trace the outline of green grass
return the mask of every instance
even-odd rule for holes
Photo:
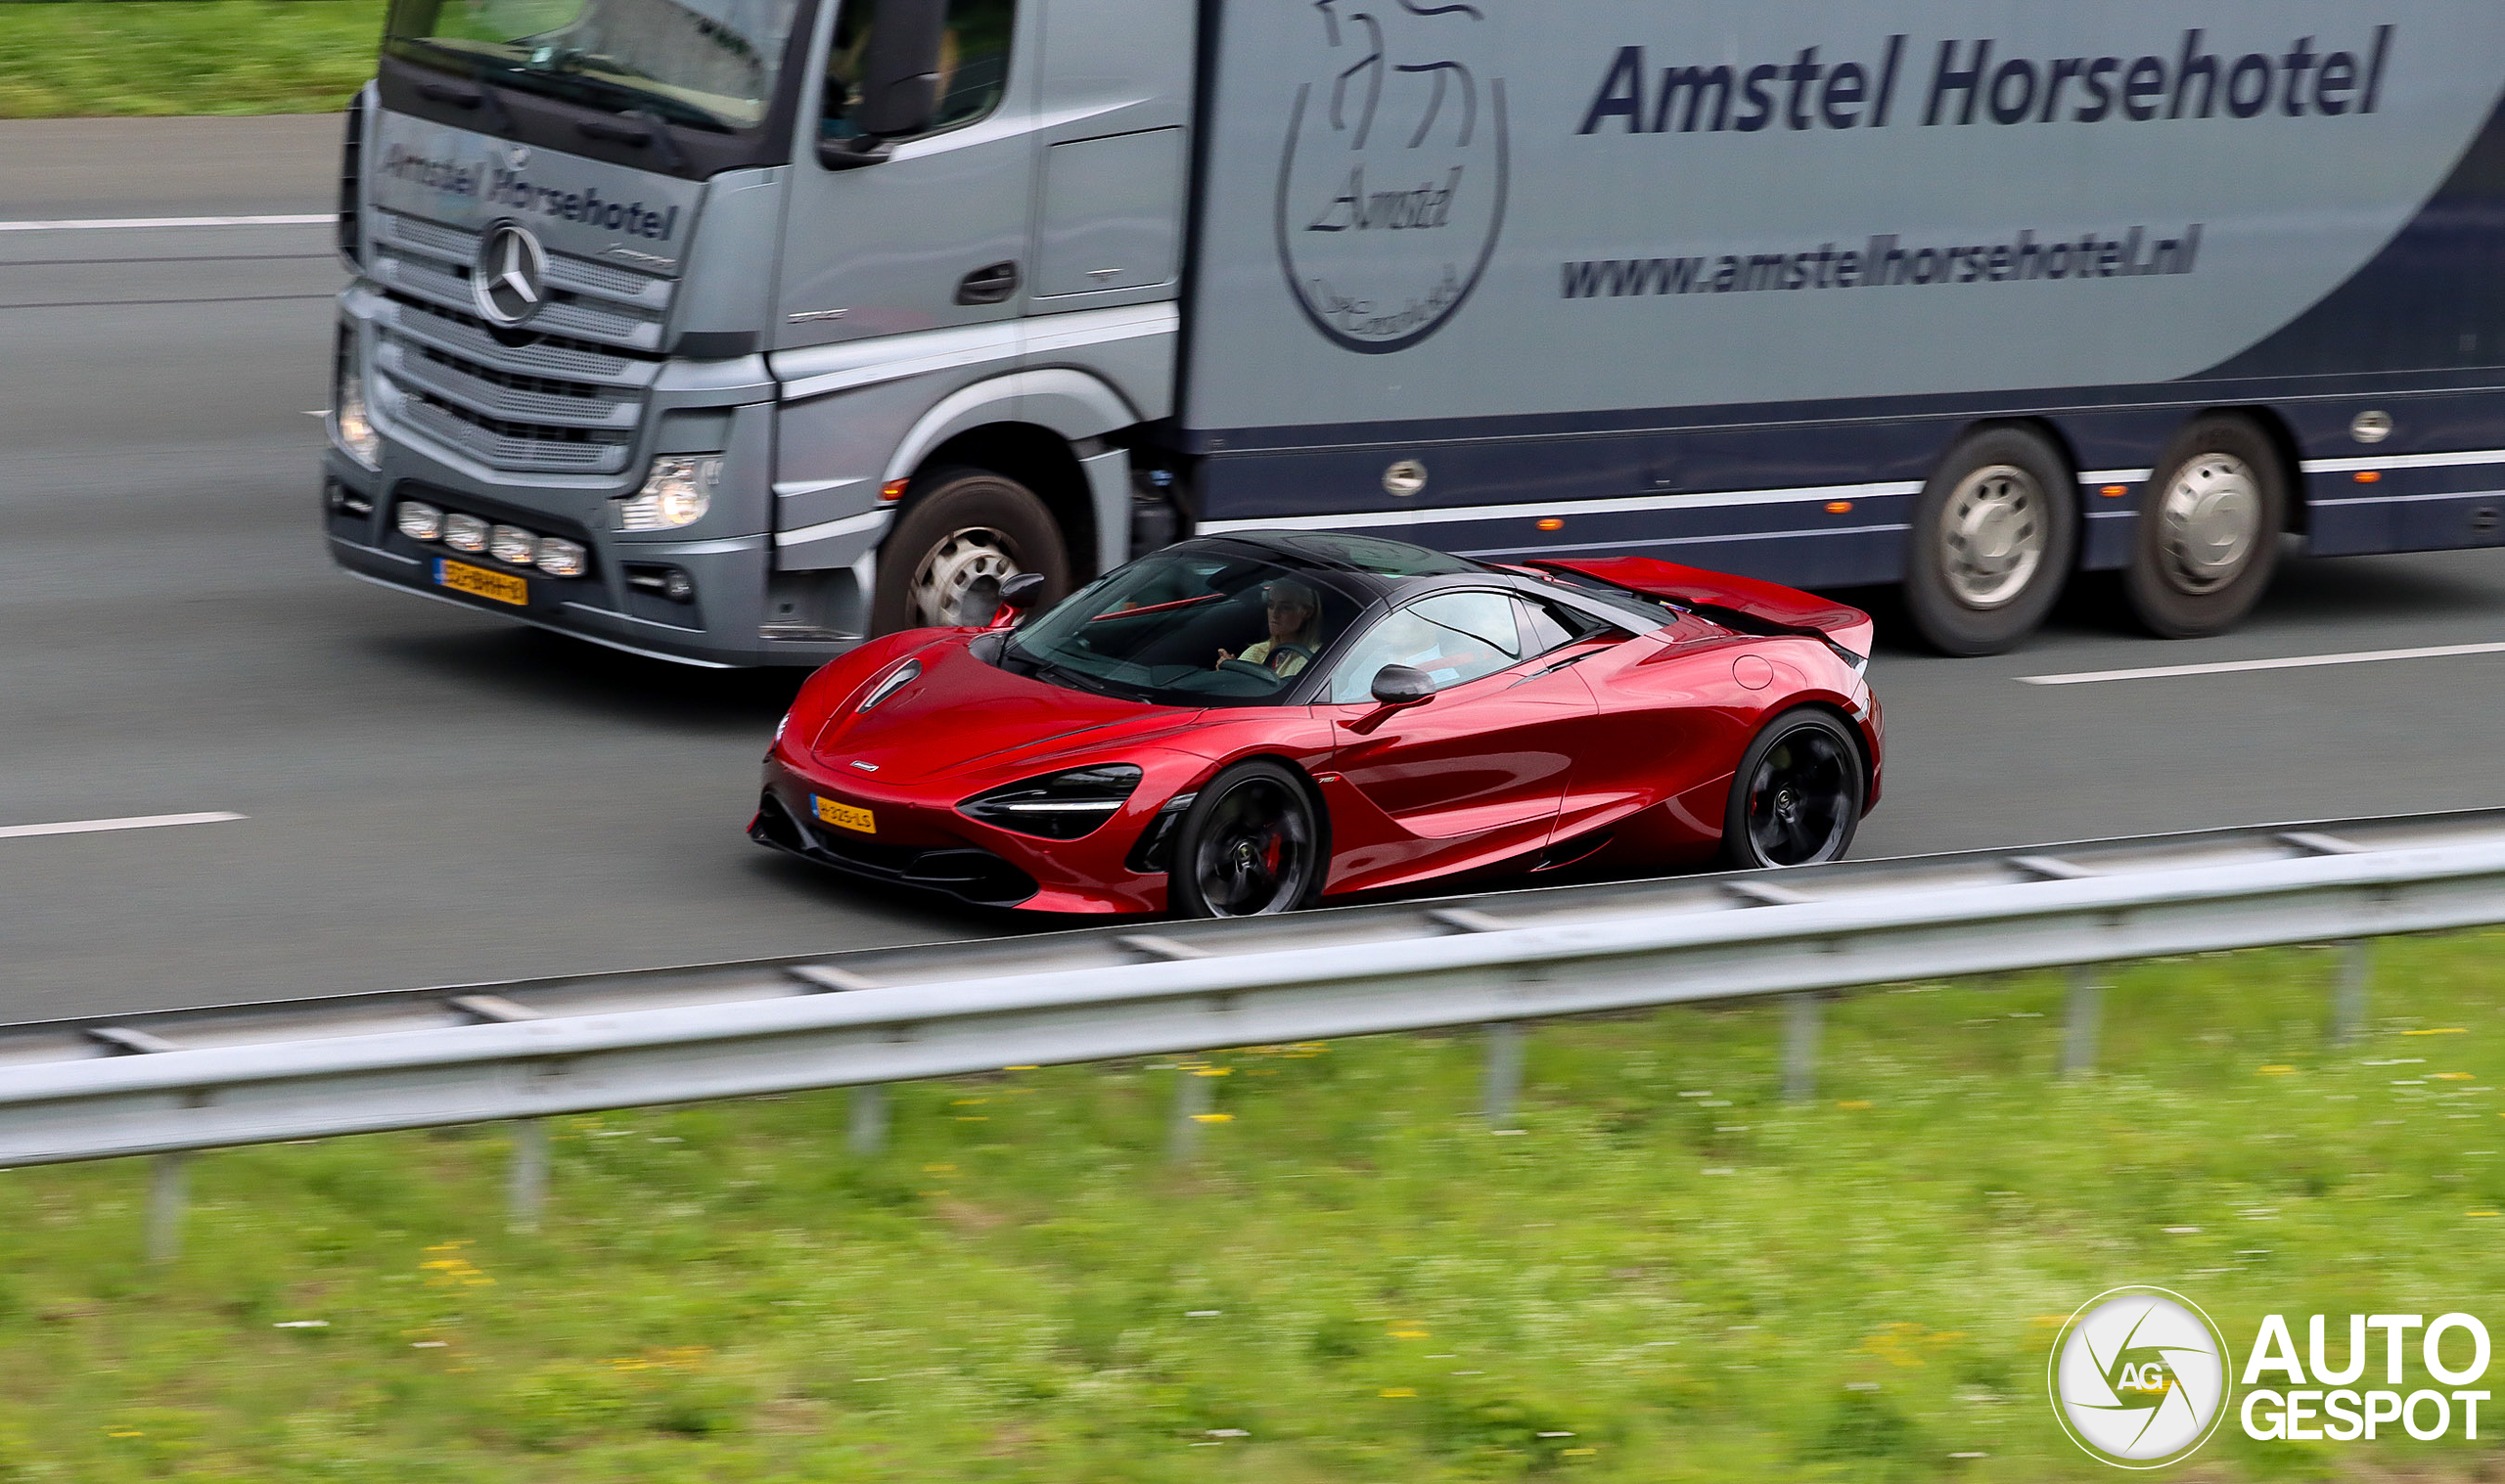
[[[384,10],[381,0],[64,0],[64,4],[0,2],[0,118],[104,115],[249,114],[337,112],[374,70]]]
[[[1480,1062],[1472,1037],[1383,1038],[1116,1067],[1024,1070],[896,1090],[893,1150],[870,1162],[845,1155],[841,1094],[561,1120],[548,1231],[528,1238],[498,1230],[504,1136],[493,1130],[366,1138],[202,1156],[184,1259],[160,1274],[138,1263],[143,1162],[0,1173],[0,1480],[573,1481],[1368,1484],[1548,1477],[1625,1481],[2112,1479],[2057,1431],[2042,1394],[2046,1352],[2061,1316],[2109,1285],[2167,1284],[2209,1308],[2241,1355],[2262,1313],[2505,1313],[2505,1052],[2504,935],[2384,944],[2369,1040],[2334,1053],[2319,1038],[2336,959],[2295,950],[2130,967],[2107,995],[2103,1075],[2055,1083],[2063,987],[2054,975],[1871,992],[1831,1009],[1818,1102],[1774,1102],[1779,1006],[1539,1026],[1521,1137],[1493,1136],[1470,1116]],[[2485,1444],[2254,1444],[2228,1422],[2182,1479],[2493,1478]],[[1163,1162],[1164,1116],[1178,1077],[1224,1072],[1197,1165]]]

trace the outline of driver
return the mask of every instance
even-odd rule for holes
[[[1243,662],[1259,665],[1282,677],[1294,676],[1303,668],[1320,646],[1320,600],[1314,589],[1296,579],[1277,579],[1268,584],[1265,592],[1268,638],[1248,647],[1240,657]],[[1218,652],[1218,665],[1239,657],[1223,648]]]

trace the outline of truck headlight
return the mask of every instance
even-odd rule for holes
[[[431,504],[418,501],[401,501],[396,510],[396,524],[399,531],[410,539],[422,542],[437,541],[443,533],[445,516],[442,510]]]
[[[1025,780],[988,790],[962,801],[957,808],[974,819],[1024,834],[1063,840],[1080,838],[1104,824],[1120,808],[1143,780],[1143,770],[1133,764],[1113,764],[1077,769]]]
[[[490,553],[498,560],[517,566],[528,566],[534,564],[538,548],[538,539],[534,533],[514,525],[498,524],[491,528]]]
[[[454,512],[445,518],[442,537],[444,544],[456,550],[473,554],[484,552],[489,545],[490,533],[489,523],[476,516]]]
[[[356,461],[369,470],[378,469],[382,437],[370,423],[364,378],[353,362],[353,346],[343,342],[341,353],[332,419],[332,430],[336,442]]]
[[[587,568],[587,551],[581,544],[554,537],[543,537],[537,544],[537,562],[538,568],[552,576],[571,578],[583,575]]]
[[[616,502],[617,530],[631,532],[668,530],[690,525],[703,517],[709,510],[711,495],[721,472],[723,459],[715,455],[666,455],[655,458],[646,481],[636,494]]]

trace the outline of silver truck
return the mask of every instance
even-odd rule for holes
[[[2505,9],[2488,0],[2261,0],[1708,5],[1681,0],[393,0],[377,75],[349,112],[339,240],[355,277],[342,295],[323,506],[334,555],[354,574],[641,652],[711,665],[816,663],[869,634],[987,615],[1007,574],[1037,571],[1053,596],[1180,533],[1264,525],[1373,531],[1493,559],[1637,551],[1812,587],[1902,582],[1913,625],[1951,653],[2019,643],[2078,570],[2115,570],[2128,608],[2158,634],[2215,633],[2252,607],[2284,546],[2340,554],[2503,541],[2505,194]]]

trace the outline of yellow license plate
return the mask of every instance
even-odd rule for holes
[[[814,809],[818,819],[828,824],[864,833],[875,833],[875,819],[871,810],[813,795]]]
[[[528,586],[524,578],[445,559],[436,559],[434,578],[437,585],[468,594],[514,606],[527,606]]]

